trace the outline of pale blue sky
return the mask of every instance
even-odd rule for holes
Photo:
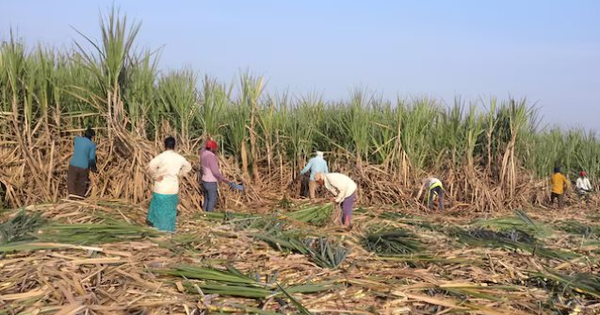
[[[494,95],[503,98],[511,95],[537,102],[546,123],[600,129],[600,1],[505,0],[355,1],[226,1],[126,1],[76,0],[64,1],[0,0],[0,37],[5,39],[11,27],[31,45],[39,41],[59,47],[69,47],[79,36],[71,26],[95,38],[99,37],[98,12],[106,12],[113,2],[129,17],[143,22],[138,41],[140,47],[157,48],[164,45],[161,65],[163,69],[175,69],[187,66],[229,82],[242,70],[247,69],[268,78],[268,91],[282,91],[286,89],[295,94],[317,92],[335,100],[345,97],[353,86],[367,86],[390,98],[428,95],[451,102],[456,95],[468,100]]]

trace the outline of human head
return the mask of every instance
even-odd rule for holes
[[[213,140],[208,140],[206,144],[206,149],[212,151],[212,152],[216,152],[218,148],[218,144]]]
[[[176,141],[174,137],[170,136],[164,140],[165,149],[168,150],[173,150],[175,149]]]
[[[320,186],[324,185],[324,179],[325,177],[323,173],[319,172],[317,173],[316,173],[314,177],[316,183],[317,182]]]
[[[324,154],[324,152],[320,151],[316,151],[316,156],[323,158]]]
[[[561,170],[560,167],[555,167],[554,169],[554,173],[560,173]]]
[[[581,177],[586,177],[587,173],[585,171],[581,171],[580,174]]]
[[[84,133],[84,136],[91,140],[95,135],[95,131],[90,127],[88,127]]]

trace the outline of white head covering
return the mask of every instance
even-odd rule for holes
[[[316,151],[316,156],[323,157],[324,153],[325,152],[320,151]]]

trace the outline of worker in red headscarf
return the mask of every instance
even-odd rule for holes
[[[229,184],[231,182],[220,173],[218,161],[216,154],[218,150],[218,146],[216,142],[209,138],[201,152],[202,179],[202,185],[204,189],[204,194],[203,211],[208,212],[214,211],[218,198],[218,182],[220,181]]]
[[[592,189],[591,184],[589,180],[585,171],[581,171],[580,173],[580,177],[576,180],[576,187],[578,194],[582,200],[583,198],[587,204],[589,201],[589,193]]]

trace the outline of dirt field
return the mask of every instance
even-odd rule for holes
[[[507,211],[495,218],[473,217],[463,210],[446,213],[426,213],[409,209],[360,207],[354,212],[354,227],[350,232],[336,225],[328,207],[312,207],[301,202],[285,200],[259,209],[236,209],[237,214],[184,213],[178,217],[178,231],[170,236],[144,227],[146,209],[118,201],[98,200],[29,206],[25,218],[16,209],[1,212],[1,233],[0,314],[195,314],[238,313],[271,314],[289,313],[340,314],[600,314],[600,283],[598,257],[600,250],[600,212],[596,209],[525,209],[521,212]],[[36,214],[47,220],[36,225]],[[304,210],[304,215],[292,214]]]

